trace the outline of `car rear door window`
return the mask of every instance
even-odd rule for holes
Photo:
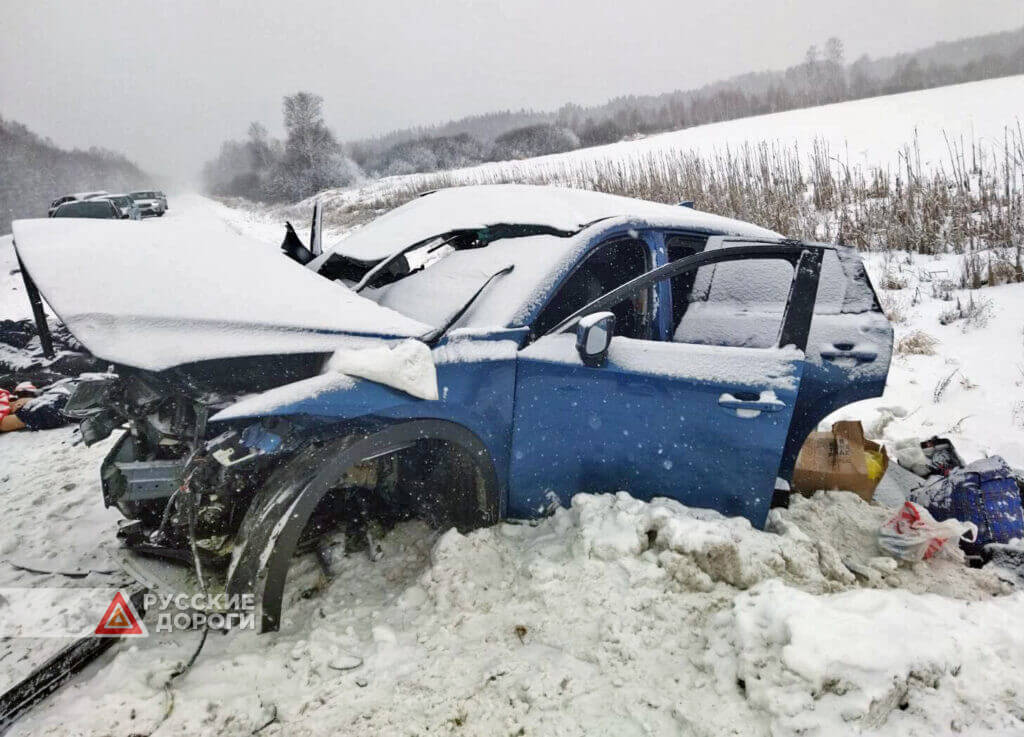
[[[777,345],[794,275],[793,265],[782,259],[728,261],[704,266],[696,270],[673,278],[673,329],[672,338],[674,342],[725,346],[767,348]]]

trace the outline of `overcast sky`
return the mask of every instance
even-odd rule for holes
[[[964,36],[1024,26],[1023,0],[775,0],[617,0],[394,1],[294,0],[287,2],[236,2],[229,0],[104,0],[100,2],[0,0],[0,116],[20,121],[62,146],[100,145],[122,151],[152,172],[180,178],[192,177],[226,137],[242,137],[249,121],[263,120],[274,133],[281,130],[281,96],[303,88],[324,95],[328,122],[342,140],[504,108],[553,109],[568,101],[591,105],[617,95],[684,89],[746,71],[784,67],[801,60],[807,46],[837,34],[846,44],[848,60],[865,53],[878,57]]]

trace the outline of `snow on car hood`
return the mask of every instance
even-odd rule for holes
[[[261,243],[242,236],[217,220],[117,221],[66,219],[58,220],[18,220],[13,223],[15,245],[22,262],[55,313],[91,352],[105,360],[154,371],[197,361],[242,356],[333,351],[349,335],[410,338],[428,333],[431,327],[359,296],[340,284],[326,280]]]
[[[667,227],[761,238],[779,238],[779,234],[758,226],[692,209],[596,192],[547,186],[506,184],[455,187],[436,191],[412,201],[383,215],[364,227],[351,233],[308,265],[315,271],[333,251],[363,263],[373,263],[389,256],[399,249],[441,234],[457,230],[471,230],[499,224],[520,224],[541,225],[572,232],[596,220],[620,216],[639,217]]]

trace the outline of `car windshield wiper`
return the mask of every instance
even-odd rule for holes
[[[498,277],[512,272],[515,268],[513,264],[510,264],[491,274],[465,303],[448,318],[442,326],[424,335],[420,339],[428,344],[432,344],[442,337],[466,312],[473,303],[490,284]]]
[[[429,246],[430,241],[435,239],[433,238],[429,239],[425,242],[421,241],[414,243],[399,250],[383,260],[374,266],[367,272],[353,289],[357,294],[361,291],[386,269],[408,253],[422,247],[428,247],[428,254],[454,241],[458,236],[452,235],[442,239],[433,246]]]

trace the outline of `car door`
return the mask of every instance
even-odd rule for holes
[[[730,515],[742,515],[759,527],[765,522],[801,381],[806,343],[817,287],[822,249],[791,244],[751,244],[731,240],[729,246],[675,261],[611,291],[521,350],[518,357],[509,500],[509,516],[536,516],[555,501],[566,505],[573,494],[624,490],[643,500],[663,495],[692,506],[713,508]],[[777,315],[777,331],[770,345],[724,345],[675,341],[678,325],[670,335],[643,339],[615,334],[611,341],[605,365],[598,367],[585,366],[577,353],[575,333],[566,331],[578,317],[622,305],[661,281],[680,279],[700,285],[707,271],[750,259],[784,263],[790,270],[784,303]],[[727,319],[719,328],[728,331]]]
[[[784,479],[789,479],[797,456],[807,434],[832,412],[856,401],[882,395],[891,358],[892,329],[881,308],[858,254],[852,249],[838,246],[826,249],[823,254],[813,320],[809,331],[800,392],[779,474]],[[765,266],[757,261],[738,262],[729,270],[703,270],[703,280],[682,303],[673,298],[673,310],[678,336],[692,342],[716,342],[732,345],[766,339],[757,332],[785,297],[785,285],[761,279],[761,288],[755,292],[746,286],[758,278]],[[729,240],[714,237],[703,250],[729,247]],[[673,280],[673,296],[678,295],[677,285],[686,290],[686,280]],[[722,334],[721,327],[728,325],[728,334]],[[669,243],[669,256],[673,258],[673,245]],[[744,308],[740,311],[733,309],[738,302]],[[677,239],[675,247],[678,254],[680,246]]]

